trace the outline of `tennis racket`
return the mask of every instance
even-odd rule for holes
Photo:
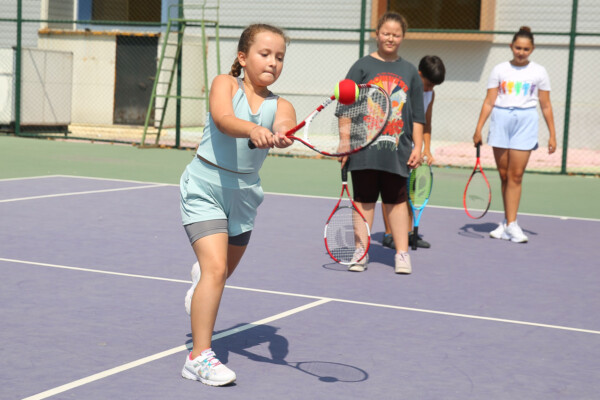
[[[480,158],[480,148],[481,144],[479,143],[476,147],[476,161],[475,166],[465,188],[463,199],[463,203],[466,214],[471,218],[476,219],[482,218],[487,212],[490,206],[492,195],[491,188],[482,168]]]
[[[426,163],[426,157],[425,162],[411,171],[408,181],[408,193],[409,203],[411,207],[413,216],[413,231],[411,247],[415,251],[417,248],[418,234],[419,225],[423,210],[428,202],[432,190],[433,178],[432,168]]]
[[[368,224],[365,218],[357,209],[349,193],[347,183],[348,168],[346,163],[342,169],[342,188],[339,200],[337,202],[325,225],[324,234],[325,247],[332,259],[341,264],[346,265],[351,265],[363,259],[367,254],[370,244],[370,232]],[[342,203],[345,194],[348,201]]]
[[[289,138],[302,143],[311,149],[325,156],[336,157],[349,155],[365,149],[377,139],[386,127],[391,111],[391,102],[385,90],[379,86],[372,84],[358,84],[359,93],[356,101],[349,105],[340,104],[333,95],[327,99],[295,127],[284,134]],[[247,145],[252,149],[256,147],[250,139]],[[303,128],[303,135],[294,135]]]

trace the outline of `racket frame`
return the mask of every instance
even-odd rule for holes
[[[330,157],[336,157],[347,156],[363,150],[375,142],[385,129],[389,120],[391,113],[391,101],[386,91],[382,88],[374,84],[358,84],[359,89],[368,89],[380,91],[387,100],[388,106],[386,110],[386,115],[382,118],[383,122],[378,132],[372,136],[371,140],[361,147],[342,152],[337,152],[333,153],[321,150],[315,147],[310,141],[308,137],[308,129],[310,124],[319,113],[336,101],[335,96],[333,95],[326,99],[302,121],[293,128],[283,134],[294,141],[298,141],[306,146],[322,155]],[[252,141],[248,138],[248,145],[250,149],[254,149],[256,147]],[[304,127],[302,138],[294,134]]]
[[[345,262],[338,259],[334,256],[328,244],[327,237],[327,232],[330,221],[338,210],[346,208],[350,208],[360,216],[365,225],[367,235],[366,236],[366,244],[363,256],[355,261],[360,261],[365,258],[370,247],[371,237],[370,229],[366,219],[364,216],[356,206],[349,192],[348,187],[347,180],[348,164],[346,163],[342,168],[342,187],[340,196],[334,208],[327,219],[324,229],[324,241],[326,249],[330,257],[339,264],[346,265],[350,265],[350,262]],[[340,206],[341,203],[344,197],[344,192],[347,198],[350,202],[349,206]]]
[[[465,187],[463,198],[463,206],[466,213],[469,218],[476,219],[480,219],[485,216],[488,211],[491,204],[492,194],[491,187],[482,167],[480,157],[480,151],[481,143],[476,144],[476,162],[473,170]],[[470,184],[473,178],[479,172],[483,177],[488,189],[488,200],[487,205],[482,214],[478,216],[471,214],[468,209],[467,204],[467,192]]]
[[[412,239],[410,243],[412,250],[417,250],[417,246],[419,225],[422,213],[429,200],[432,191],[433,179],[433,173],[430,165],[424,164],[417,168],[423,167],[427,165],[428,171],[430,175],[430,180],[429,191],[427,197],[421,205],[417,207],[413,203],[410,196],[411,190],[411,184],[410,174],[407,182],[408,188],[408,196],[409,204],[412,210],[413,216],[413,234]],[[415,169],[411,170],[411,176],[415,170]]]

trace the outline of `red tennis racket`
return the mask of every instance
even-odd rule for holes
[[[466,213],[470,218],[479,219],[485,215],[490,207],[492,195],[491,188],[482,168],[480,158],[480,143],[478,143],[476,147],[476,162],[472,173],[466,185],[463,197],[463,205]]]
[[[347,184],[348,164],[345,164],[341,171],[342,177],[342,188],[339,200],[337,202],[325,225],[324,234],[325,246],[332,259],[341,264],[348,265],[354,264],[366,257],[370,244],[370,232],[368,224],[366,220],[356,207],[349,193]],[[342,202],[345,194],[347,201]]]
[[[379,86],[372,84],[358,84],[358,98],[351,104],[345,105],[338,102],[334,95],[326,99],[298,125],[284,134],[289,138],[302,143],[311,149],[325,156],[336,157],[349,155],[365,149],[377,139],[386,127],[391,111],[391,102],[385,90]],[[252,149],[256,147],[250,139],[247,145]],[[303,128],[302,136],[295,134]]]

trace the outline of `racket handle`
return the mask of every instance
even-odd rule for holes
[[[413,229],[413,234],[411,242],[412,242],[411,245],[412,250],[417,250],[418,232],[418,226],[414,226]]]
[[[341,175],[342,181],[343,183],[347,182],[348,170],[349,166],[349,162],[347,159],[346,162],[342,168],[341,171]]]
[[[248,147],[251,149],[255,149],[256,147],[254,143],[249,139],[248,140]]]
[[[476,147],[476,157],[479,158],[480,158],[480,151],[481,143],[478,143]]]

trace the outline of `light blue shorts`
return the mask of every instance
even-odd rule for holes
[[[538,128],[539,116],[535,107],[523,109],[515,108],[506,108],[494,107],[491,114],[490,126],[488,138],[488,144],[493,147],[521,150],[535,150],[538,146]]]
[[[205,221],[227,219],[228,236],[236,236],[253,229],[255,218],[257,214],[257,209],[264,199],[264,194],[258,173],[248,174],[239,174],[223,170],[205,163],[195,156],[193,161],[187,166],[180,179],[180,206],[183,225]]]

